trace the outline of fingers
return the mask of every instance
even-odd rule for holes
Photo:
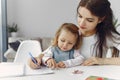
[[[93,62],[91,62],[87,61],[89,62],[85,62],[81,65],[86,66],[90,66],[96,64]]]
[[[47,61],[47,65],[49,68],[53,68],[53,69],[57,67],[56,63],[54,59],[50,59]]]
[[[37,69],[41,68],[42,59],[41,61],[41,59],[37,57],[36,60],[37,60],[37,64],[35,64],[35,65]]]
[[[63,62],[55,63],[57,62],[53,59],[49,59],[48,61],[47,59],[47,65],[48,67],[53,69],[58,68],[65,68],[66,67],[64,63]]]
[[[64,63],[63,62],[59,62],[58,64],[57,62],[57,67],[61,68],[65,68],[66,67]]]
[[[31,58],[29,60],[29,64],[30,68],[35,69],[41,68],[40,67],[40,65],[41,61],[39,59],[35,58],[37,61],[38,62],[40,63],[37,63],[37,65],[33,62]]]
[[[89,59],[85,61],[84,61],[82,65],[85,66],[90,66],[96,64],[96,60],[92,58]]]
[[[43,61],[39,58],[34,58],[37,60],[37,64],[40,65],[41,65],[41,61]]]
[[[36,67],[36,66],[30,58],[29,60],[29,64],[30,68],[35,69]]]

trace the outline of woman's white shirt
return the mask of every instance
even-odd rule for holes
[[[87,37],[83,37],[83,38],[82,42],[83,40],[82,44],[83,44],[80,48],[80,52],[82,56],[86,59],[92,56],[93,55],[95,54],[92,53],[94,46],[94,45],[96,41],[95,33],[94,35]]]
[[[89,58],[93,56],[95,56],[95,49],[94,47],[97,40],[97,39],[96,35],[94,34],[95,35],[89,36],[89,37],[83,37],[83,42],[82,43],[83,45],[81,46],[80,50],[79,50],[82,56],[86,59]],[[116,47],[118,50],[120,50],[120,36],[115,34],[112,34],[115,35],[116,39],[114,39],[114,41],[110,40],[110,38],[107,38],[107,41],[106,42],[107,42],[107,48],[106,49],[104,49],[103,54],[105,54],[102,56],[107,57],[107,55],[109,55],[110,53],[107,53],[108,49],[112,47]],[[117,42],[116,44],[115,42]],[[114,42],[114,41],[116,41]]]

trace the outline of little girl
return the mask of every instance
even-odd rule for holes
[[[61,25],[61,26],[56,33],[55,37],[52,44],[49,48],[42,52],[39,57],[36,57],[36,59],[38,63],[38,65],[37,65],[32,62],[32,60],[30,60],[30,67],[35,69],[40,67],[39,66],[37,66],[41,64],[41,59],[44,65],[46,65],[51,68],[58,68],[56,67],[63,68],[70,67],[80,65],[83,61],[84,60],[83,56],[81,56],[78,49],[80,48],[81,42],[80,38],[81,38],[78,31],[78,27],[75,24],[71,23],[65,23]]]

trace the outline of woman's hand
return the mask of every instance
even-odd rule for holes
[[[66,67],[64,63],[63,62],[59,62],[58,64],[57,62],[57,67],[60,68],[65,68]]]
[[[53,69],[57,67],[56,62],[53,58],[51,58],[46,61],[48,67]]]
[[[102,58],[94,57],[92,57],[86,60],[81,64],[84,66],[89,66],[97,64],[103,64],[104,63],[104,59]]]

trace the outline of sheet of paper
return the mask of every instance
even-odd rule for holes
[[[27,65],[26,64],[25,75],[33,75],[46,74],[51,74],[55,72],[49,68],[45,67],[41,67],[40,69],[32,69]]]
[[[33,75],[47,74],[55,73],[53,72],[54,71],[46,67],[41,67],[41,69],[32,69],[27,65],[25,65],[21,63],[13,63],[9,62],[11,63],[7,62],[2,62],[4,63],[0,63],[0,77],[7,77],[20,76]]]
[[[9,62],[5,63],[0,63],[0,77],[6,77],[19,76],[23,76],[24,72],[24,64],[12,63],[7,63]]]

